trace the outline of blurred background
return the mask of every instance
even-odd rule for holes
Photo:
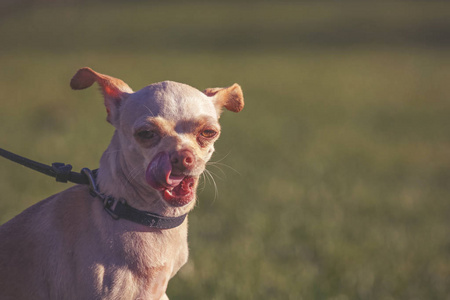
[[[168,294],[171,299],[427,299],[450,300],[450,1],[227,1],[26,1],[0,0],[0,147],[44,163],[59,161],[72,164],[77,171],[84,167],[95,168],[113,133],[113,127],[107,123],[102,99],[97,88],[72,92],[68,82],[79,67],[89,66],[98,71],[122,79],[136,91],[150,83],[169,79],[189,84],[199,89],[239,83],[243,87],[246,105],[240,114],[225,112],[221,119],[223,131],[209,170],[214,173],[218,192],[211,181],[205,181],[195,210],[190,214],[189,243],[191,252],[189,261],[169,284]],[[0,158],[0,223],[4,223],[30,205],[69,186]]]

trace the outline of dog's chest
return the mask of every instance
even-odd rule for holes
[[[128,294],[131,299],[139,298],[144,299],[160,299],[165,293],[169,281],[187,261],[188,255],[187,239],[186,234],[183,234],[183,228],[179,228],[173,232],[155,233],[156,232],[149,233],[129,232],[120,236],[113,244],[119,242],[122,247],[112,245],[111,249],[122,248],[114,254],[112,259],[116,262],[109,262],[105,263],[106,270],[97,274],[99,281],[102,282],[102,291],[109,291],[116,295],[121,295]],[[116,299],[110,293],[105,299]],[[108,287],[109,283],[113,285]]]
[[[165,293],[171,274],[172,268],[169,264],[148,269],[145,274],[134,271],[125,266],[106,266],[98,265],[95,267],[97,275],[93,283],[96,287],[96,291],[92,293],[88,291],[79,291],[82,293],[76,297],[82,297],[73,299],[89,299],[93,298],[98,299],[112,300],[127,299],[161,299]]]
[[[142,285],[139,288],[138,294],[138,298],[147,299],[159,299],[165,294],[168,284],[170,277],[171,279],[172,267],[169,265],[163,265],[163,266],[152,268],[145,278],[141,278],[143,279]]]

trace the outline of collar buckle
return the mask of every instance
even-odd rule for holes
[[[81,171],[81,173],[85,175],[88,179],[89,185],[90,194],[94,197],[98,197],[103,201],[105,201],[105,195],[99,192],[95,179],[96,175],[96,170],[92,171],[91,170],[87,168],[83,168]]]
[[[120,216],[116,214],[114,210],[119,202],[124,205],[125,203],[126,205],[126,200],[122,198],[116,199],[114,197],[110,196],[105,196],[103,202],[103,206],[105,210],[114,220],[118,220],[120,217]]]

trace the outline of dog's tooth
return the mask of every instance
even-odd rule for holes
[[[167,189],[165,190],[164,190],[162,194],[164,199],[167,201],[170,201],[174,199],[174,197],[172,193],[173,192]]]

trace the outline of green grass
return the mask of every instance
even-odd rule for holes
[[[97,88],[80,92],[71,91],[68,82],[79,67],[89,66],[103,73],[121,78],[136,90],[152,82],[169,79],[187,83],[200,89],[241,83],[247,105],[240,114],[225,113],[221,119],[223,132],[213,159],[226,165],[219,169],[210,168],[216,175],[219,195],[215,198],[213,186],[207,182],[197,207],[190,215],[189,242],[191,252],[189,262],[169,284],[168,294],[171,299],[425,299],[450,299],[450,91],[448,84],[450,77],[450,4],[443,2],[332,2],[220,4],[158,4],[142,2],[99,4],[48,5],[15,12],[0,19],[0,147],[43,162],[63,161],[73,164],[75,168],[95,167],[112,134],[112,127],[106,123],[103,104]],[[4,222],[35,202],[68,186],[0,159],[0,222]]]

